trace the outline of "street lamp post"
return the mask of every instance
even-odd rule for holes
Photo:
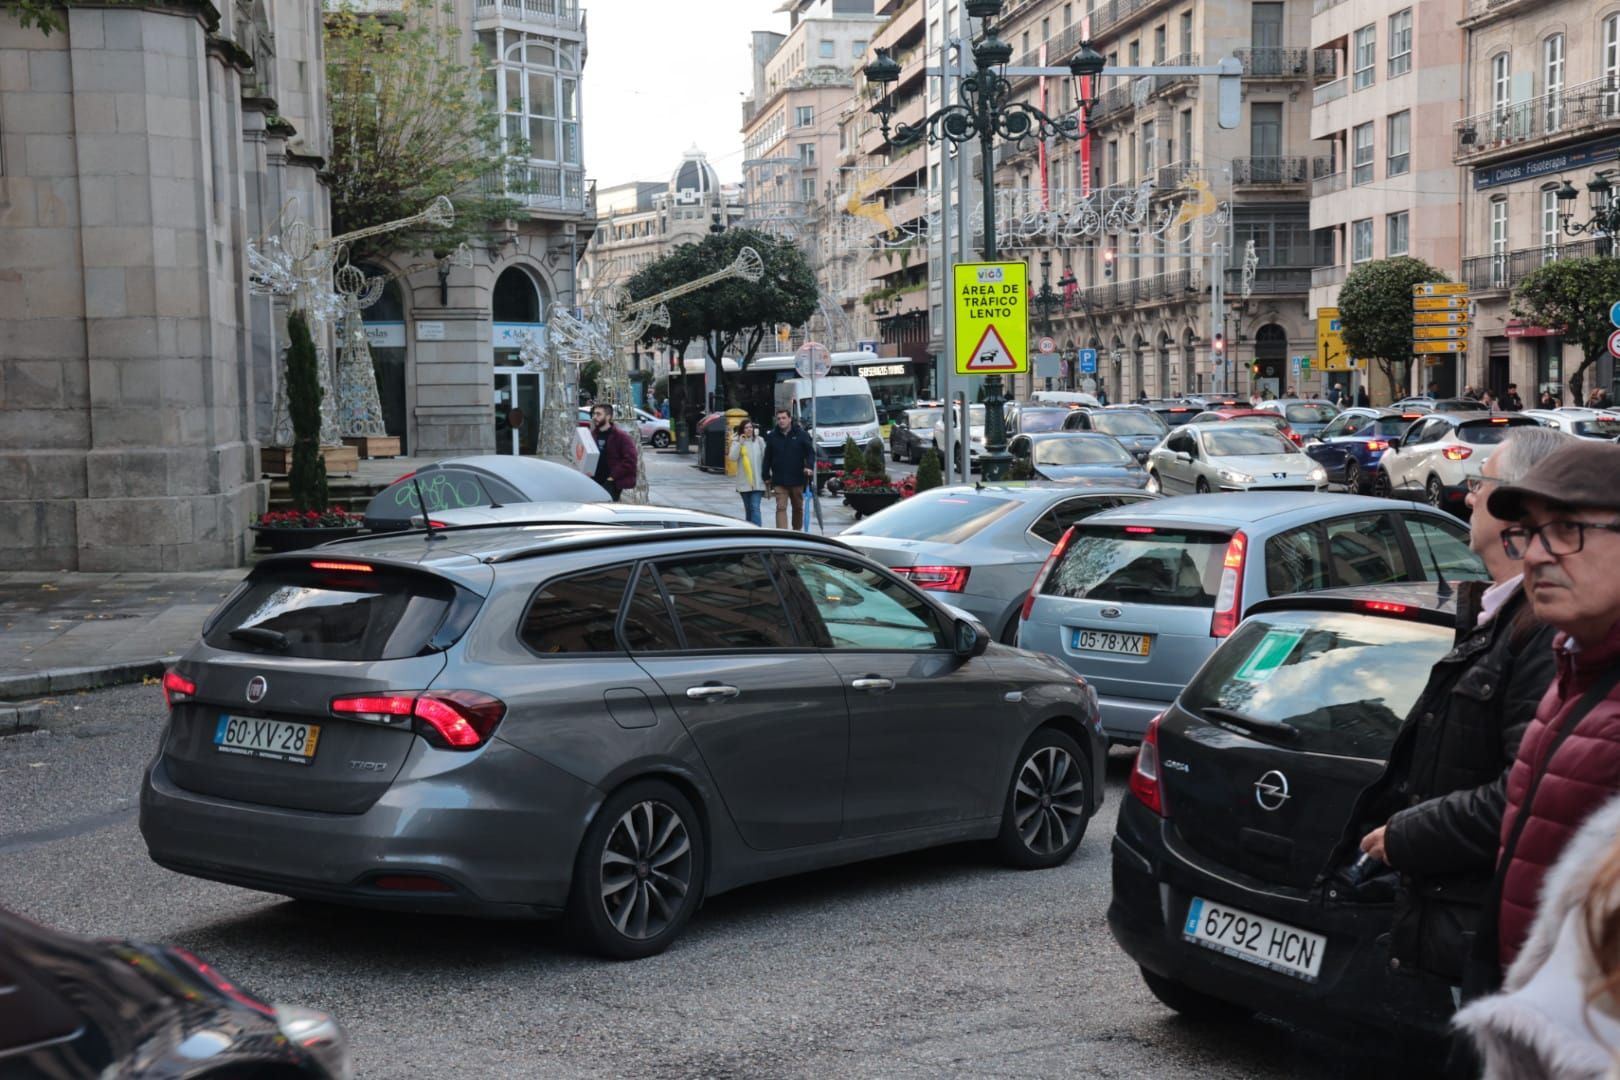
[[[1610,169],[1598,172],[1587,184],[1591,217],[1585,222],[1574,221],[1573,205],[1579,193],[1567,179],[1557,190],[1556,196],[1560,206],[1560,220],[1566,235],[1575,236],[1585,233],[1593,234],[1598,240],[1599,253],[1606,256],[1612,253],[1612,239],[1620,230],[1620,200],[1614,197],[1614,186],[1609,179]],[[1616,152],[1616,159],[1620,162],[1620,151]]]
[[[1053,308],[1061,303],[1061,296],[1052,289],[1050,279],[1051,255],[1049,250],[1042,250],[1040,261],[1042,285],[1032,298],[1032,303],[1040,309],[1042,336],[1048,338],[1052,335],[1051,316]]]
[[[978,140],[980,148],[983,195],[983,259],[994,262],[997,257],[994,187],[994,145],[996,138],[1016,141],[1026,137],[1079,139],[1081,126],[1076,117],[1053,118],[1028,103],[1011,101],[1011,86],[999,71],[1010,62],[1013,48],[1000,38],[993,23],[1001,14],[1004,0],[963,0],[968,16],[983,20],[983,38],[971,49],[976,70],[960,79],[957,103],[946,105],[913,124],[899,123],[891,134],[890,121],[894,111],[887,87],[898,80],[902,69],[885,48],[877,49],[875,58],[862,70],[869,84],[882,89],[873,110],[879,118],[885,139],[894,147],[907,147],[925,139],[932,144],[943,138],[958,145]],[[986,453],[981,459],[984,478],[994,480],[1005,478],[1011,459],[1007,454],[1001,376],[991,373],[985,382],[986,428]],[[1077,83],[1079,113],[1084,116],[1092,102],[1084,95],[1089,86],[1079,80],[1101,74],[1107,60],[1084,41],[1068,66]]]

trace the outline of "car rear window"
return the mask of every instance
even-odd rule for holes
[[[1402,619],[1350,613],[1291,611],[1252,615],[1221,645],[1181,695],[1180,705],[1191,713],[1218,722],[1221,715],[1206,710],[1226,710],[1258,721],[1289,724],[1298,734],[1282,738],[1258,727],[1248,730],[1298,751],[1370,758],[1385,758],[1395,734],[1427,682],[1432,666],[1450,649],[1454,633],[1450,628]]]
[[[1575,433],[1582,436],[1591,437],[1613,438],[1620,437],[1620,417],[1601,416],[1593,420],[1583,421],[1576,421],[1572,426]]]
[[[1075,436],[1035,441],[1034,447],[1034,460],[1036,464],[1061,466],[1070,465],[1113,465],[1126,466],[1135,464],[1135,458],[1112,438],[1099,436],[1093,437]]]
[[[1143,411],[1109,413],[1097,412],[1091,413],[1091,424],[1095,430],[1111,435],[1163,435],[1168,429],[1166,425],[1156,414]]]
[[[1497,417],[1488,419],[1465,422],[1457,427],[1458,437],[1465,443],[1476,445],[1490,445],[1502,443],[1512,427],[1534,425],[1534,419],[1515,417]]]
[[[1404,417],[1379,417],[1374,422],[1370,430],[1366,425],[1356,429],[1356,434],[1389,438],[1401,437],[1410,427],[1415,419]]]
[[[375,568],[364,562],[317,558],[310,563],[260,568],[250,577],[247,586],[210,625],[205,639],[211,647],[232,652],[255,652],[314,659],[369,661],[407,658],[424,652],[447,617],[458,590],[452,582],[431,574]],[[368,570],[322,569],[323,562],[333,567],[366,566]]]
[[[952,493],[933,497],[914,497],[895,504],[882,513],[844,530],[845,534],[859,534],[916,540],[955,543],[964,542],[995,521],[1017,509],[1020,504],[1018,500],[969,492]]]
[[[1291,404],[1285,407],[1286,418],[1291,423],[1305,423],[1309,424],[1326,423],[1335,417],[1339,411],[1333,406],[1328,404],[1306,404]]]
[[[1067,409],[1045,409],[1041,410],[1026,410],[1020,413],[1018,420],[1019,430],[1023,432],[1051,432],[1061,430],[1069,413]]]
[[[1041,592],[1046,595],[1122,603],[1209,608],[1214,604],[1230,533],[1145,526],[1095,524],[1076,527],[1067,549],[1048,575]]]
[[[1179,406],[1167,408],[1157,408],[1152,411],[1169,426],[1178,426],[1191,420],[1200,410],[1190,406]]]

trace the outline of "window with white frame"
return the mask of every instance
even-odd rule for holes
[[[1371,260],[1373,256],[1373,220],[1369,218],[1351,222],[1351,263],[1358,263]]]
[[[1354,32],[1353,73],[1353,89],[1358,90],[1374,85],[1375,80],[1376,38],[1376,25],[1369,25],[1358,29]]]
[[[1508,227],[1507,202],[1504,196],[1493,199],[1490,206],[1491,282],[1493,286],[1500,287],[1506,285],[1508,242]]]
[[[813,177],[801,178],[801,189],[800,193],[801,201],[808,203],[814,202],[816,198],[816,190],[817,180]]]
[[[1620,114],[1620,14],[1613,14],[1603,19],[1600,29],[1600,63],[1603,93],[1601,102],[1602,114],[1605,118],[1613,118]]]
[[[1387,64],[1389,77],[1393,78],[1408,73],[1412,65],[1412,41],[1413,13],[1410,8],[1389,16],[1389,55]]]
[[[814,106],[810,105],[803,105],[795,107],[795,127],[806,127],[813,126],[814,122]]]
[[[803,166],[812,166],[816,164],[816,144],[812,142],[810,143],[801,143],[797,144],[797,150],[799,162]]]
[[[581,162],[577,45],[530,34],[517,34],[504,50],[498,87],[498,106],[504,117],[503,131],[509,147],[526,142],[529,160],[575,165]]]
[[[1505,51],[1494,56],[1491,61],[1491,95],[1493,118],[1499,124],[1506,122],[1511,104],[1511,55]]]
[[[1191,11],[1186,11],[1181,13],[1179,20],[1179,47],[1182,55],[1190,55],[1193,50],[1193,15]]]
[[[1386,244],[1385,257],[1405,256],[1409,251],[1409,212],[1403,211],[1386,215]]]
[[[1543,42],[1543,88],[1545,105],[1543,118],[1546,132],[1551,133],[1561,129],[1563,117],[1563,93],[1565,81],[1565,36],[1561,32],[1550,36]]]
[[[1410,172],[1411,112],[1407,110],[1389,116],[1386,121],[1387,143],[1386,178],[1403,175]]]
[[[1375,157],[1374,138],[1374,123],[1369,122],[1356,126],[1352,131],[1352,184],[1359,185],[1371,183],[1374,177],[1374,161]]]
[[[1543,261],[1551,261],[1557,258],[1559,243],[1559,209],[1556,186],[1548,185],[1540,191],[1540,214],[1539,219],[1541,246]]]

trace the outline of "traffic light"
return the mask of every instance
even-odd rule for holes
[[[1212,343],[1214,356],[1217,359],[1224,359],[1226,345],[1224,333],[1216,333],[1213,337]]]
[[[1112,247],[1103,248],[1102,254],[1103,266],[1103,277],[1110,280],[1114,277],[1116,253]]]
[[[1259,362],[1255,361],[1250,364],[1250,372],[1252,377],[1257,378],[1261,375],[1261,366]]]

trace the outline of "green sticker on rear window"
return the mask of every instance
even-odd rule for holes
[[[1269,629],[1233,677],[1250,682],[1263,682],[1269,680],[1279,667],[1283,666],[1304,635],[1304,629]]]

